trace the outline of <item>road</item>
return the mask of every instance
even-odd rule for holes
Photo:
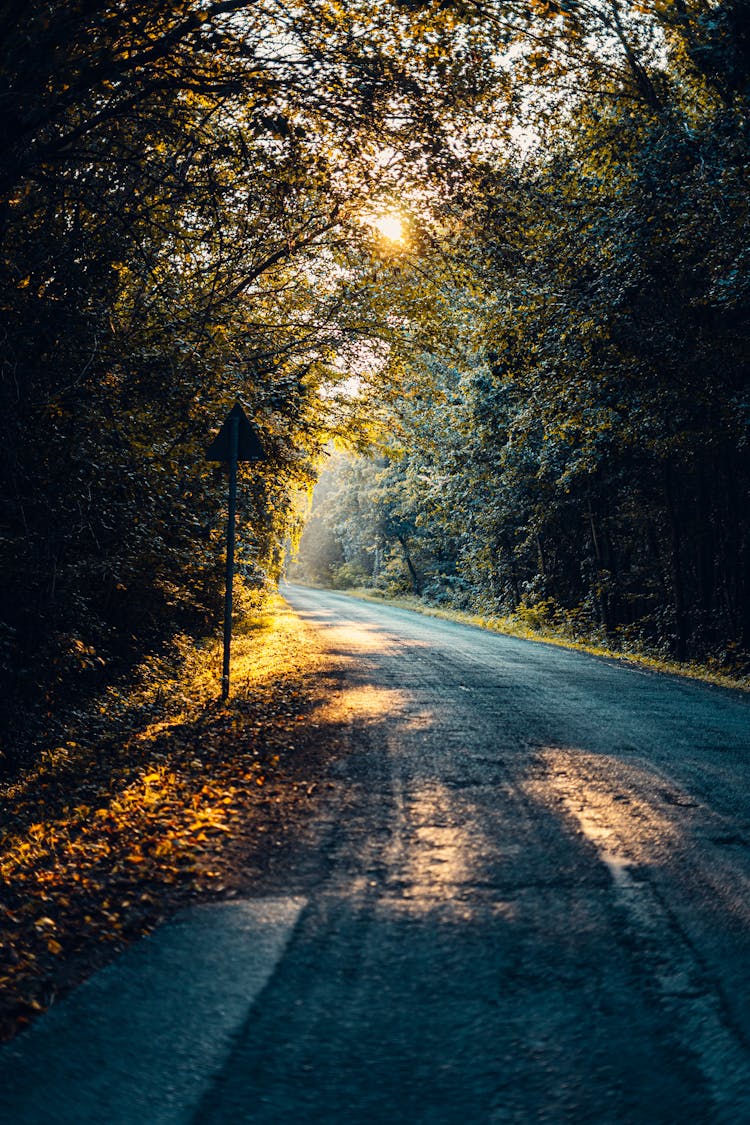
[[[746,1123],[750,1118],[750,705],[741,694],[542,644],[510,638],[331,593],[289,586],[284,595],[308,623],[321,632],[343,666],[342,703],[349,721],[348,750],[334,762],[318,815],[247,909],[271,910],[273,934],[257,984],[222,1031],[221,1045],[172,1115],[127,1110],[106,1120],[327,1125],[505,1125],[509,1123]],[[46,1120],[95,1121],[97,1116],[70,1110]],[[71,1024],[62,1004],[48,1038]],[[29,1046],[19,1065],[38,1068],[40,1056]],[[26,1125],[29,1111],[18,1110],[14,1119]],[[148,1097],[158,1101],[158,1076]]]

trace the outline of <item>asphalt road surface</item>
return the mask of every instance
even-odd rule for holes
[[[45,1018],[20,1048],[11,1085],[20,1090],[41,1066],[58,1084],[54,1110],[7,1101],[5,1121],[85,1122],[300,1123],[307,1125],[504,1125],[508,1123],[750,1123],[750,703],[741,694],[641,670],[582,654],[481,631],[326,592],[288,586],[284,594],[303,618],[320,631],[344,665],[343,702],[350,719],[348,750],[335,761],[320,813],[256,901],[231,907],[240,953],[223,955],[244,983],[255,955],[254,987],[231,985],[233,1014],[200,1013],[200,968],[190,969],[189,941],[181,957],[195,985],[188,1004],[198,1025],[219,1027],[212,1046],[177,1045],[169,1098],[157,1068],[126,1066],[140,1092],[119,1109],[78,1091],[68,1063],[50,1063],[43,1041],[88,1034],[75,996],[101,1011],[100,988],[131,996],[114,966]],[[170,941],[203,925],[209,915],[193,913],[147,942]],[[122,1055],[122,1032],[108,1030],[98,1039]]]

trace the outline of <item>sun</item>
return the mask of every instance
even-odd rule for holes
[[[392,211],[388,211],[375,216],[370,220],[373,227],[382,237],[390,242],[397,243],[403,243],[405,240],[405,233],[403,221],[399,214]]]

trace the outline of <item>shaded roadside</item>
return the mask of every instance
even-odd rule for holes
[[[235,896],[269,868],[291,829],[315,809],[324,764],[342,748],[340,723],[327,706],[342,674],[335,661],[280,599],[275,600],[272,613],[261,623],[249,621],[239,630],[234,649],[232,698],[224,705],[218,704],[218,663],[214,645],[200,649],[168,688],[170,703],[146,709],[134,707],[130,725],[85,747],[72,744],[52,750],[37,767],[3,789],[0,844],[0,1038],[9,1039],[58,998],[178,910],[194,902]]]

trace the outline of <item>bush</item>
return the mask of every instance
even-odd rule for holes
[[[330,583],[334,589],[346,589],[367,586],[371,578],[362,567],[356,563],[346,562],[339,566],[331,568],[330,577]]]

